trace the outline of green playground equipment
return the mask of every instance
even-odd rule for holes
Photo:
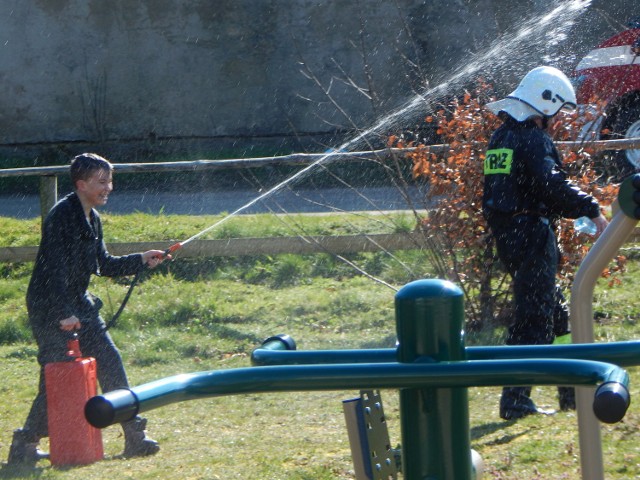
[[[99,428],[128,420],[140,413],[177,402],[226,395],[293,391],[400,389],[401,455],[403,477],[407,480],[471,480],[478,477],[470,445],[468,401],[468,387],[536,385],[574,385],[589,393],[587,405],[590,414],[599,422],[614,423],[623,419],[630,403],[627,372],[621,367],[640,364],[640,340],[602,344],[582,341],[571,345],[468,347],[464,345],[464,316],[463,293],[456,285],[444,280],[426,279],[408,283],[395,295],[397,347],[385,349],[297,351],[295,341],[287,335],[271,336],[251,354],[252,367],[176,375],[131,388],[112,391],[90,399],[85,408],[87,421]],[[640,173],[626,180],[620,194],[631,195],[631,199],[620,199],[621,209],[594,247],[600,242],[619,243],[613,232],[607,237],[609,229],[624,231],[636,225],[639,214]],[[395,478],[394,474],[376,477],[379,463],[368,469],[371,475],[363,478]],[[620,214],[633,220],[617,220]],[[605,255],[598,253],[599,262]]]

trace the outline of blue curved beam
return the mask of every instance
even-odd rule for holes
[[[491,360],[427,363],[390,363],[295,365],[232,369],[176,375],[128,389],[116,390],[90,399],[85,408],[85,414],[89,423],[100,428],[131,419],[139,413],[177,402],[201,398],[240,394],[297,391],[317,391],[355,389],[451,388],[458,387],[526,385],[594,385],[602,382],[605,387],[599,403],[601,409],[607,412],[603,421],[622,418],[628,407],[628,374],[622,368],[606,363],[586,360],[564,359],[526,359],[515,362],[511,360]],[[608,412],[610,406],[616,411]]]

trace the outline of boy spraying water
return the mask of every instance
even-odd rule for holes
[[[41,367],[39,389],[23,428],[14,431],[8,459],[8,465],[21,464],[33,465],[47,454],[38,449],[39,439],[48,436],[44,367],[47,363],[64,361],[66,345],[71,333],[77,332],[83,354],[96,358],[98,380],[103,392],[129,387],[121,357],[106,328],[105,322],[100,315],[101,300],[87,291],[91,275],[112,276],[133,275],[146,266],[154,268],[166,258],[161,250],[154,250],[123,256],[110,256],[103,240],[102,222],[95,208],[105,205],[112,190],[112,165],[99,155],[88,153],[74,157],[69,168],[75,191],[58,202],[47,215],[42,228],[42,237],[26,298],[29,321],[38,347],[38,361]],[[145,435],[146,419],[138,417],[122,424],[125,440],[124,457],[153,455],[159,451],[159,444]]]

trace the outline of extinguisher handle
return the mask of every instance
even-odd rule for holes
[[[69,335],[69,339],[67,341],[67,348],[66,355],[67,357],[76,358],[83,357],[80,348],[79,341],[79,337],[77,333],[78,332],[74,332]]]

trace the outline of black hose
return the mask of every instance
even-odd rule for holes
[[[138,282],[145,269],[146,268],[142,268],[136,273],[120,306],[113,316],[110,321],[106,323],[105,330],[106,331],[115,326],[129,299],[135,286]]]

